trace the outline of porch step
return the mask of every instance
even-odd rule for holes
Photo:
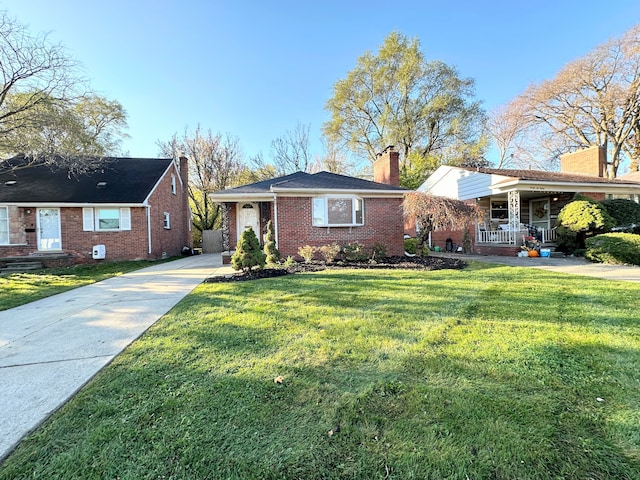
[[[21,261],[17,262],[6,263],[6,267],[0,268],[0,273],[14,273],[40,269],[44,268],[42,262],[36,261]]]

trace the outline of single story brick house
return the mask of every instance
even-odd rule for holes
[[[389,146],[383,153],[379,154],[374,166],[374,181],[322,171],[314,174],[300,172],[212,193],[210,198],[223,206],[223,247],[227,252],[225,259],[235,249],[240,233],[251,226],[262,243],[268,221],[273,220],[277,246],[282,257],[292,256],[297,257],[299,247],[309,245],[317,247],[335,243],[339,245],[358,242],[370,251],[376,245],[384,245],[387,255],[403,255],[404,249],[402,202],[406,189],[399,187],[399,153]]]
[[[73,176],[65,169],[54,170],[43,164],[12,169],[8,165],[24,165],[24,158],[17,157],[6,161],[0,177],[0,262],[14,260],[18,257],[38,257],[45,265],[82,263],[111,260],[156,259],[180,254],[184,246],[191,246],[191,216],[188,201],[187,181],[187,159],[103,158],[100,164],[100,168],[90,173]]]
[[[625,198],[640,202],[640,178],[632,176],[609,179],[604,176],[606,164],[606,149],[602,147],[594,147],[561,156],[561,172],[441,166],[417,189],[422,192],[477,203],[483,208],[484,216],[482,220],[469,226],[473,240],[473,252],[479,254],[513,255],[521,248],[523,236],[536,232],[543,244],[552,248],[555,242],[556,222],[559,211],[578,194],[601,200],[612,198]],[[431,244],[445,249],[446,238],[450,238],[457,246],[462,244],[463,231],[441,231],[432,233]]]

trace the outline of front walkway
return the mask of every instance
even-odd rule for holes
[[[0,461],[14,448],[17,443],[71,397],[118,354],[206,278],[222,270],[221,254],[204,254],[162,263],[4,311],[0,313]]]

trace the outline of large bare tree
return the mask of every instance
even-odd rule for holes
[[[619,38],[611,40],[597,47],[587,55],[568,64],[553,79],[531,86],[508,106],[503,114],[515,129],[515,134],[531,146],[534,138],[539,146],[545,147],[547,159],[557,158],[558,154],[592,146],[606,146],[608,153],[607,177],[615,178],[625,151],[637,165],[638,150],[635,139],[640,119],[640,24],[631,29]]]
[[[294,130],[285,132],[283,136],[279,137],[272,141],[271,146],[272,159],[278,175],[284,175],[301,171],[306,172],[311,168],[312,160],[310,149],[309,131],[310,125],[304,125],[298,122]]]
[[[189,191],[190,203],[194,217],[193,224],[199,235],[204,230],[208,230],[220,227],[222,219],[221,207],[209,199],[209,194],[235,185],[243,171],[242,155],[238,138],[229,135],[215,134],[210,130],[204,132],[199,125],[192,134],[186,129],[181,137],[176,134],[167,142],[157,141],[162,155],[174,158],[184,155],[189,159]]]

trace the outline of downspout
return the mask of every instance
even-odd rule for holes
[[[150,216],[150,206],[148,205],[145,207],[146,209],[147,224],[148,234],[148,254],[151,255],[152,251],[151,227]]]

